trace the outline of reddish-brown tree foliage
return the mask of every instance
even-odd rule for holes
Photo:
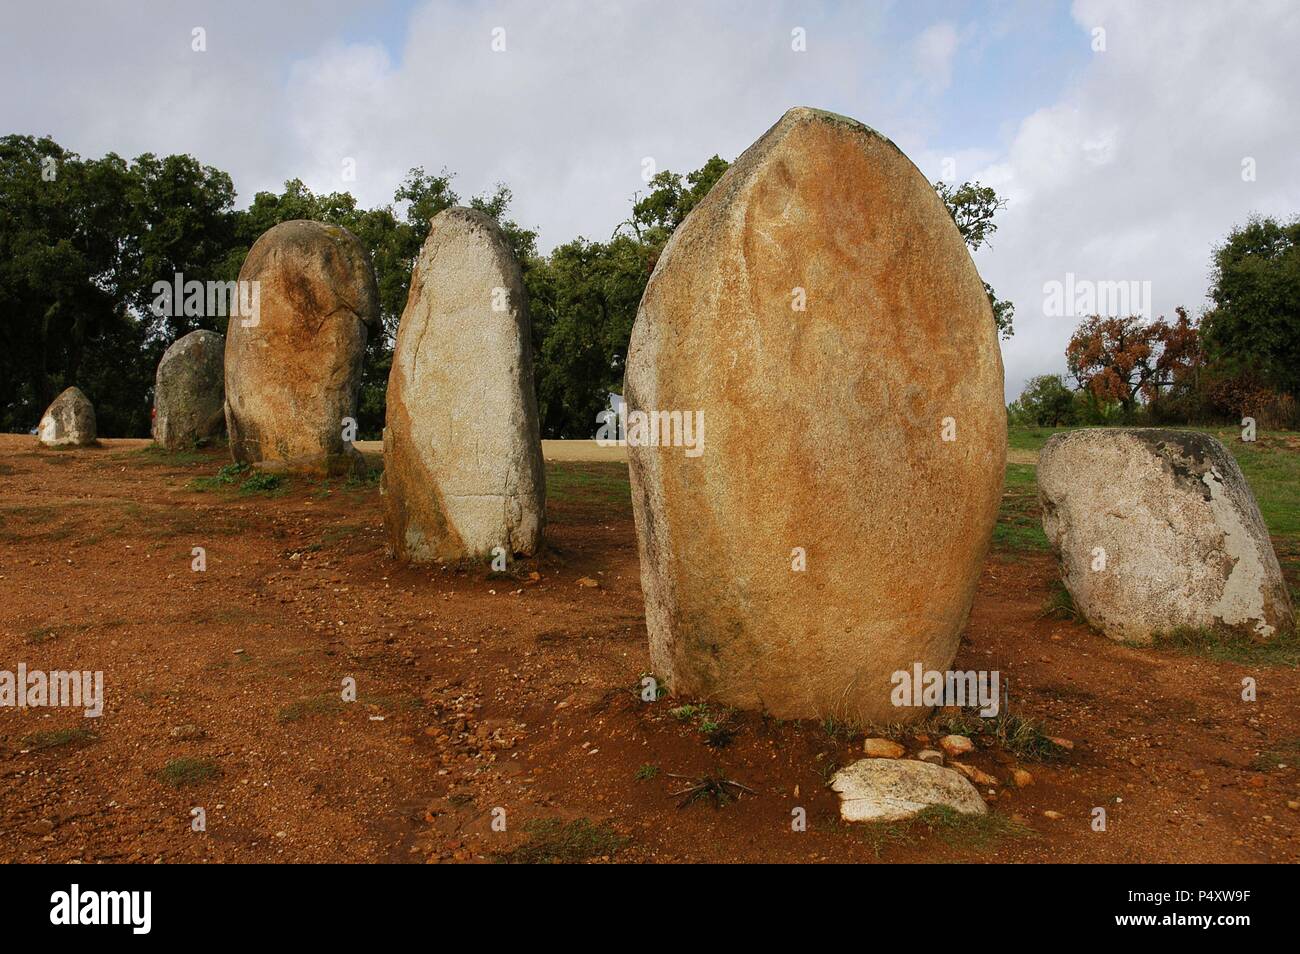
[[[1080,323],[1066,349],[1067,367],[1081,388],[1088,388],[1099,400],[1119,402],[1126,412],[1132,412],[1139,400],[1157,401],[1163,390],[1178,384],[1195,390],[1203,361],[1198,325],[1180,306],[1172,323],[1162,317],[1145,324],[1140,316],[1116,317],[1091,316]]]

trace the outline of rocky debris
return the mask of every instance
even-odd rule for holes
[[[907,750],[899,743],[883,738],[868,738],[864,740],[863,751],[868,758],[880,758],[897,759],[902,757]]]
[[[897,821],[912,818],[930,806],[945,806],[964,814],[986,814],[987,806],[975,787],[959,774],[947,768],[914,760],[872,759],[857,760],[834,775],[831,786],[839,795],[841,817],[846,821]]]
[[[998,785],[998,780],[993,776],[974,766],[965,763],[955,762],[949,762],[949,766],[977,785],[989,787]]]
[[[974,744],[971,739],[963,735],[949,734],[939,740],[940,746],[947,755],[951,757],[967,753],[974,749]]]
[[[926,749],[918,752],[916,758],[920,761],[943,765],[944,760],[944,756],[941,752],[930,749]]]

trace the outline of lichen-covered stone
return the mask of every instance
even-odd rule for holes
[[[344,438],[344,419],[354,418],[368,331],[379,323],[378,291],[369,256],[359,240],[343,227],[305,220],[293,220],[277,225],[261,236],[251,249],[240,272],[239,282],[258,282],[260,309],[256,319],[242,315],[231,318],[227,326],[225,360],[226,420],[233,460],[271,469],[335,474],[365,467],[361,455]]]
[[[1077,430],[1051,437],[1040,453],[1037,471],[1044,530],[1060,562],[1063,581],[1083,618],[1113,639],[1147,644],[1157,635],[1184,628],[1239,632],[1260,640],[1291,631],[1296,622],[1288,590],[1252,491],[1234,458],[1218,440],[1207,434],[1184,430],[1102,428]]]
[[[384,444],[383,502],[389,545],[395,556],[412,562],[449,561],[498,555],[533,554],[541,545],[545,505],[544,470],[534,389],[529,317],[520,268],[496,222],[474,209],[450,208],[435,217],[413,273],[408,302],[400,322],[388,384]]]
[[[988,298],[960,234],[931,184],[891,141],[853,120],[811,109],[793,109],[738,159],[672,236],[649,281],[632,331],[624,394],[630,412],[702,412],[704,440],[698,457],[671,446],[628,447],[653,669],[673,690],[788,717],[834,717],[859,722],[887,723],[920,719],[927,710],[891,705],[892,673],[921,664],[927,670],[946,670],[954,658],[998,511],[1005,465],[1006,435],[1002,364]]]
[[[224,399],[224,338],[210,330],[196,330],[178,339],[164,353],[156,372],[153,430],[154,441],[171,450],[194,445],[220,435],[225,428]]]

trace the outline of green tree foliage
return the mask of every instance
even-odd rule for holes
[[[76,383],[95,402],[100,429],[105,434],[147,434],[149,421],[148,396],[156,364],[174,329],[162,329],[147,310],[152,282],[181,270],[201,279],[213,275],[231,239],[233,188],[228,175],[182,155],[160,159],[146,154],[130,164],[112,153],[98,160],[85,160],[49,139],[12,135],[0,138],[0,342],[0,429],[29,431],[55,394]]]
[[[414,167],[395,192],[392,203],[366,210],[346,191],[317,195],[298,179],[287,181],[280,192],[257,192],[247,209],[234,209],[236,194],[229,176],[188,156],[140,156],[131,164],[114,155],[85,161],[47,139],[11,135],[0,140],[0,390],[0,429],[29,430],[56,393],[74,382],[95,402],[103,434],[147,436],[154,371],[163,351],[176,337],[201,327],[225,333],[225,317],[153,315],[153,284],[181,273],[187,281],[234,281],[252,244],[272,226],[295,218],[335,223],[354,232],[372,256],[379,288],[383,332],[371,336],[365,357],[358,413],[360,436],[377,437],[383,426],[385,393],[395,334],[407,297],[412,269],[434,215],[461,201],[446,170],[434,175]],[[503,183],[468,204],[497,220],[522,266],[533,323],[533,345],[542,433],[547,437],[589,438],[610,391],[620,391],[631,329],[646,284],[669,237],[729,167],[716,155],[685,177],[667,170],[652,177],[647,193],[633,195],[631,214],[605,243],[577,237],[544,256],[537,253],[537,234],[510,218],[511,192]],[[940,193],[973,251],[995,230],[993,214],[1002,207],[992,189],[969,183]],[[998,303],[989,291],[1003,336],[1010,333],[1010,303]],[[54,179],[41,176],[47,156],[58,165]]]
[[[939,180],[933,184],[971,252],[977,251],[997,229],[993,216],[1007,205],[997,195],[994,189],[976,182],[968,182],[956,187]],[[999,300],[992,287],[985,281],[984,287],[989,299],[996,327],[1001,338],[1005,340],[1013,336],[1014,304],[1008,300]]]
[[[1233,229],[1223,244],[1214,249],[1211,297],[1213,305],[1201,321],[1206,352],[1219,377],[1246,381],[1294,397],[1300,397],[1300,217],[1284,225],[1272,218],[1252,217],[1244,226]]]
[[[1067,386],[1062,375],[1056,374],[1037,376],[1029,380],[1018,399],[1008,407],[1011,423],[1040,426],[1066,426],[1076,423],[1077,417],[1074,392]]]

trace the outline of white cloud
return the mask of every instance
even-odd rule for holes
[[[1253,212],[1289,217],[1300,211],[1300,177],[1294,160],[1300,141],[1293,104],[1300,93],[1300,72],[1294,68],[1294,51],[1300,48],[1300,6],[1288,3],[1134,4],[1110,0],[1086,0],[1072,9],[1085,49],[1096,25],[1107,30],[1107,52],[1094,54],[1084,73],[1061,101],[1024,119],[1006,151],[980,174],[1010,199],[991,249],[977,256],[981,270],[1001,295],[1017,303],[1016,337],[1004,347],[1008,396],[1015,396],[1028,376],[1063,370],[1063,351],[1077,319],[1044,316],[1042,284],[1070,273],[1091,280],[1151,280],[1155,313],[1169,313],[1180,303],[1196,313],[1205,303],[1212,246]],[[1254,155],[1260,171],[1257,182],[1242,182],[1241,159]]]
[[[939,93],[946,89],[951,82],[953,63],[959,40],[956,27],[950,21],[940,21],[926,28],[915,40],[915,68],[931,93]]]

